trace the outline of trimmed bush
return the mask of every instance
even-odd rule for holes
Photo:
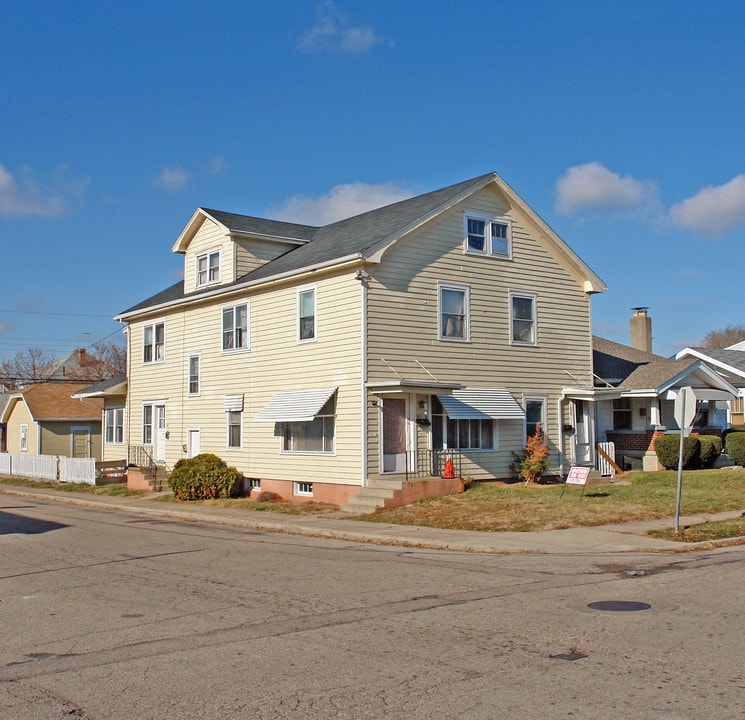
[[[741,466],[745,466],[745,433],[739,432],[734,432],[727,435],[725,445],[725,451],[729,459]]]
[[[735,433],[745,433],[745,427],[733,427],[724,430],[721,435],[722,442],[724,447],[726,448],[727,442],[727,438],[730,434]]]
[[[701,447],[700,454],[700,464],[702,468],[711,468],[722,451],[722,442],[721,438],[715,435],[699,435],[698,438]]]
[[[169,486],[174,493],[175,497],[181,500],[194,500],[235,497],[239,494],[242,475],[236,468],[228,467],[217,455],[205,453],[189,459],[182,459],[177,462],[169,478]]]
[[[667,469],[677,469],[678,465],[678,460],[680,440],[680,434],[668,434],[656,438],[654,443],[655,451],[658,457],[659,462]],[[690,436],[684,439],[683,452],[683,467],[686,469],[693,469],[699,467],[701,451],[701,444],[697,436]]]

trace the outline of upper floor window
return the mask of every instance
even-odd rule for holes
[[[310,341],[316,339],[316,289],[312,288],[299,291],[297,297],[298,329],[298,341]]]
[[[196,287],[218,282],[220,278],[220,251],[214,251],[197,256],[196,261]]]
[[[233,307],[223,308],[222,315],[222,351],[245,349],[249,348],[248,317],[248,304],[241,304]]]
[[[532,293],[510,293],[510,310],[511,340],[512,344],[537,345],[536,295]]]
[[[164,345],[165,347],[164,333],[165,327],[163,322],[145,326],[143,330],[143,363],[162,362],[164,359]]]
[[[188,395],[198,395],[200,391],[200,355],[192,355],[189,357],[188,374]]]
[[[108,444],[119,444],[123,443],[124,413],[124,408],[108,408],[105,414],[105,442]]]
[[[491,218],[483,216],[465,215],[465,253],[509,258],[511,254],[511,220],[507,218]]]
[[[470,290],[469,286],[446,283],[439,283],[438,288],[439,328],[439,340],[453,340],[468,341],[470,337],[470,322],[469,318]]]

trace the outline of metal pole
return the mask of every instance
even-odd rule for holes
[[[679,523],[682,487],[683,450],[684,448],[684,430],[683,426],[685,422],[684,417],[684,412],[681,412],[680,432],[679,455],[678,467],[676,500],[675,521],[674,530],[676,534],[679,532]],[[685,409],[685,400],[686,388],[681,388],[681,405]]]

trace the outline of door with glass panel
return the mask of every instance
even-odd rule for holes
[[[402,398],[384,398],[383,403],[383,473],[405,472],[406,468],[407,431],[406,400]]]

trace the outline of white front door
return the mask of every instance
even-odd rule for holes
[[[405,398],[384,398],[383,403],[383,473],[406,472],[407,431],[406,402]]]
[[[591,411],[591,403],[580,400],[573,401],[575,434],[574,435],[574,462],[578,465],[592,465],[594,456],[593,451],[593,439],[594,435],[593,426],[593,421]]]
[[[154,405],[154,412],[155,433],[154,442],[154,458],[156,462],[164,463],[166,458],[166,441],[167,437],[166,418],[166,409],[165,405]]]
[[[188,435],[188,457],[192,458],[201,453],[201,446],[200,429],[190,429]]]

